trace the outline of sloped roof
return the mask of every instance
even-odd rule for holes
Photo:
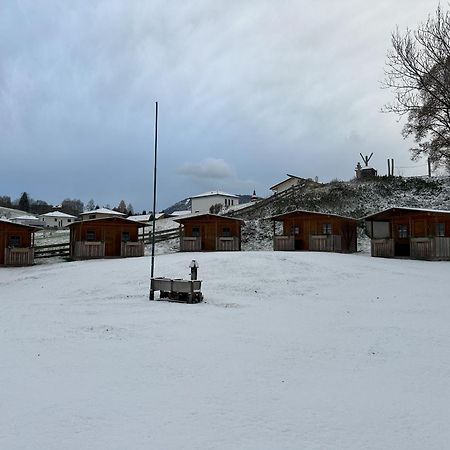
[[[277,187],[288,181],[293,178],[296,179],[304,181],[307,179],[293,175],[287,174],[287,178],[282,181],[278,183],[277,183],[269,188],[271,190],[272,190]]]
[[[112,210],[105,208],[100,208],[93,210],[84,212],[80,214],[81,216],[85,215],[96,214],[107,214],[120,216],[124,216],[126,215],[117,211]]]
[[[140,228],[141,227],[145,227],[145,224],[137,221],[130,220],[126,218],[120,217],[100,217],[102,218],[88,219],[74,222],[67,225],[67,227],[80,226],[85,226],[86,224],[93,223],[99,223],[112,221],[112,222],[128,224],[134,225]]]
[[[226,220],[244,222],[244,220],[243,219],[226,216],[213,214],[209,213],[194,213],[196,214],[191,214],[177,218],[172,220],[179,223],[183,223],[185,222],[193,219],[204,218],[217,218],[222,220]]]
[[[213,196],[224,196],[228,197],[239,198],[239,196],[232,194],[227,193],[222,191],[217,190],[215,191],[210,191],[194,196],[189,197],[192,198],[190,199],[197,198]]]
[[[11,221],[12,220],[4,219],[0,218],[0,224],[3,223],[14,226],[22,228],[27,229],[33,232],[41,229],[41,228],[30,225],[27,225]]]
[[[306,215],[311,215],[333,217],[348,220],[356,221],[360,220],[350,217],[343,216],[331,213],[303,210],[293,210],[295,211],[291,211],[281,214],[270,217],[271,220],[277,220],[293,215],[299,215],[303,214]]]
[[[438,210],[422,208],[397,207],[396,207],[392,207],[364,217],[361,219],[368,220],[380,220],[389,218],[395,215],[399,215],[411,213],[421,213],[429,215],[436,214],[450,214],[450,210]]]
[[[40,217],[51,217],[68,218],[76,218],[76,216],[71,215],[64,213],[60,211],[53,211],[55,212],[50,212],[43,214],[40,215]]]

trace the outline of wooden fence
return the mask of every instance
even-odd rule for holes
[[[37,259],[41,258],[60,257],[70,257],[70,246],[69,242],[64,242],[58,244],[40,245],[34,247],[34,258]],[[155,234],[155,242],[161,242],[166,240],[179,238],[180,234],[179,227],[166,230],[158,231]],[[151,239],[152,233],[148,232],[143,235],[144,244],[147,244],[151,243]],[[127,251],[127,256],[132,256],[129,252],[134,253],[137,249]]]

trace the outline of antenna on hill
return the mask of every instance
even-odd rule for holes
[[[153,280],[154,276],[154,265],[155,243],[155,226],[156,204],[156,193],[157,181],[156,177],[157,173],[157,142],[158,112],[158,102],[155,102],[155,124],[154,147],[154,163],[153,186],[153,203],[152,226],[152,230],[151,265],[151,272],[150,289],[149,300],[154,300]]]
[[[371,156],[363,156],[361,152],[360,155],[362,159],[365,164],[365,167],[368,167],[368,164],[373,155],[373,151],[370,155]]]

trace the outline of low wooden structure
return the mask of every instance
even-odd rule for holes
[[[143,235],[138,232],[143,228],[144,224],[126,219],[121,217],[105,217],[105,218],[86,220],[73,223],[69,225],[70,231],[70,257],[73,259],[91,259],[113,257],[136,257],[144,255],[144,244]]]
[[[274,250],[289,251],[297,250],[348,253],[356,252],[357,248],[357,220],[352,218],[344,217],[332,214],[300,210],[296,210],[288,213],[278,215],[271,218],[273,222],[273,242]],[[276,234],[276,226],[277,222],[282,224],[282,234]]]
[[[193,280],[173,279],[162,277],[158,277],[151,279],[151,291],[160,291],[160,299],[167,299],[168,301],[172,301],[186,303],[199,303],[204,299],[201,290],[201,280]]]
[[[395,207],[365,217],[367,235],[371,238],[371,255],[377,257],[403,257],[413,259],[436,260],[450,260],[450,211],[433,210],[413,208]]]
[[[34,261],[34,233],[37,229],[37,228],[17,223],[14,223],[8,220],[0,219],[0,266],[23,266],[32,265]]]
[[[173,220],[180,224],[180,251],[241,251],[241,227],[243,223],[242,219],[235,218],[210,214],[198,214],[181,217]]]

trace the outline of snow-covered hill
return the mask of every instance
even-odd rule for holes
[[[261,208],[257,205],[251,208],[238,211],[233,215],[246,219],[246,226],[243,230],[243,237],[244,243],[270,246],[272,237],[272,224],[268,218],[274,215],[297,209],[327,212],[356,218],[360,218],[374,212],[396,206],[432,208],[450,210],[450,177],[434,178],[422,178],[380,177],[374,180],[361,182],[354,180],[349,182],[337,181],[317,187],[307,187],[294,191],[291,195],[279,198],[275,196],[263,202]]]

